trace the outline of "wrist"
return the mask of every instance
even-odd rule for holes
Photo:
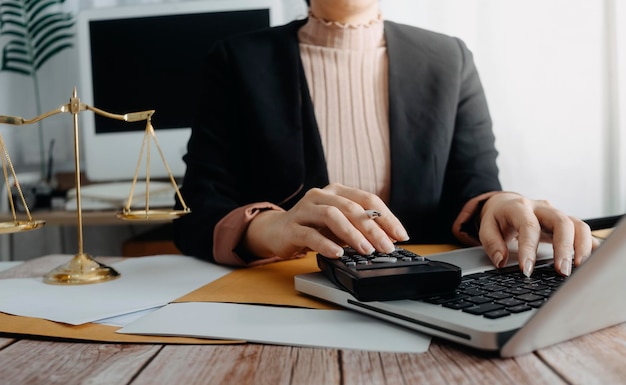
[[[492,191],[481,194],[470,199],[466,202],[453,224],[452,229],[453,235],[463,243],[467,245],[478,246],[480,243],[478,235],[478,231],[480,227],[480,223],[484,206],[491,197],[501,192],[499,191]]]
[[[281,214],[283,212],[269,208],[268,208],[259,211],[249,223],[243,235],[241,243],[239,246],[242,250],[259,258],[268,258],[275,257],[277,254],[272,248],[274,238],[271,236],[273,223],[276,221],[276,216]]]

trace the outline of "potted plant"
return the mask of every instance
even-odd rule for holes
[[[62,12],[61,7],[65,0],[0,0],[0,42],[6,41],[2,49],[0,71],[6,71],[30,77],[32,80],[35,106],[37,116],[42,113],[42,104],[38,74],[38,70],[50,59],[62,51],[74,46],[74,35],[73,31],[74,19],[72,13]],[[41,180],[37,187],[37,195],[51,192],[50,179],[52,171],[46,160],[44,136],[42,124],[40,121],[37,126],[39,147]],[[51,142],[49,152],[53,151]]]

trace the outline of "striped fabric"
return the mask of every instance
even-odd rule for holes
[[[330,182],[337,182],[377,194],[387,203],[389,198],[390,170],[388,108],[388,80],[387,69],[388,63],[382,17],[365,25],[352,26],[323,21],[311,15],[308,22],[298,31],[303,64],[327,161]]]

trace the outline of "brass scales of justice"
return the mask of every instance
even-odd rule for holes
[[[79,154],[79,135],[78,116],[80,112],[88,110],[107,118],[129,122],[146,121],[146,127],[133,180],[131,186],[127,202],[122,211],[116,214],[119,219],[133,221],[163,221],[175,219],[190,212],[182,196],[157,140],[155,132],[150,120],[155,111],[150,110],[128,113],[122,115],[110,113],[80,102],[75,87],[69,102],[55,109],[28,120],[20,117],[0,115],[0,124],[19,125],[25,125],[32,124],[61,113],[71,113],[73,117],[73,130],[77,225],[78,252],[69,262],[52,270],[43,277],[44,283],[65,285],[86,284],[108,281],[121,276],[116,270],[97,261],[83,251],[82,210],[80,188],[81,184]],[[33,219],[25,199],[4,141],[0,134],[0,155],[5,183],[8,190],[9,205],[12,213],[13,221],[0,222],[0,233],[14,233],[38,229],[45,225],[45,221]],[[151,210],[149,204],[149,191],[150,175],[149,171],[151,140],[154,142],[178,198],[182,206],[182,210]],[[134,192],[145,150],[146,156],[146,179],[145,210],[131,210]],[[9,171],[13,179],[13,183],[25,210],[26,220],[18,220],[16,213],[15,204],[9,181]]]

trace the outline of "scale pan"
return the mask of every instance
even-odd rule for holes
[[[20,221],[0,222],[0,234],[4,234],[20,232],[34,230],[39,228],[45,225],[45,220],[33,220],[29,221]]]
[[[117,213],[117,216],[119,219],[131,221],[167,221],[175,219],[190,212],[189,210],[134,210],[130,211],[125,211]]]

